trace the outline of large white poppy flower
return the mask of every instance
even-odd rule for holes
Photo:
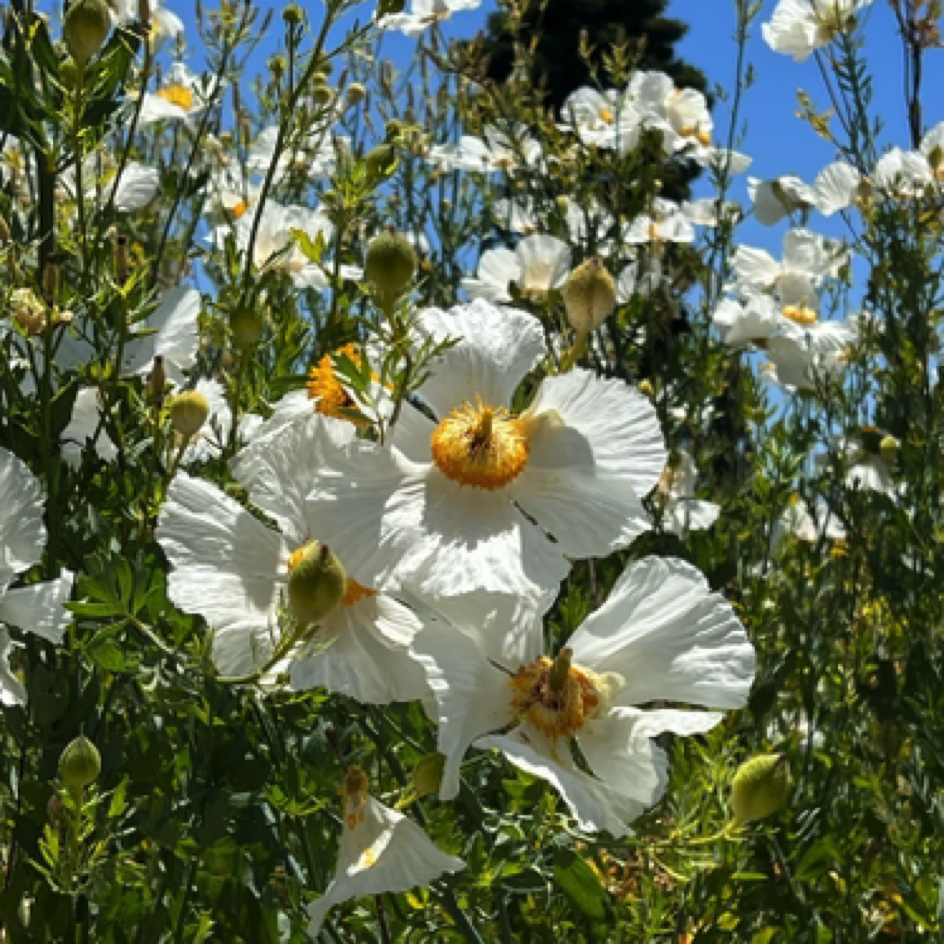
[[[416,322],[420,333],[436,341],[458,337],[460,342],[445,352],[418,393],[437,417],[435,421],[405,402],[392,443],[354,442],[336,454],[327,455],[310,497],[322,534],[355,577],[368,585],[393,589],[408,584],[427,596],[454,595],[481,589],[536,597],[557,586],[569,570],[569,558],[604,556],[628,544],[650,525],[640,500],[658,483],[667,454],[654,408],[646,398],[621,381],[600,379],[583,369],[543,380],[530,407],[520,416],[509,412],[515,388],[547,352],[539,320],[514,308],[498,308],[479,298],[470,305],[420,311]]]
[[[870,5],[873,0],[780,0],[769,22],[762,25],[762,34],[765,41],[774,51],[791,55],[796,62],[804,62],[813,51],[830,43],[842,29],[848,28],[858,10]]]
[[[482,255],[478,266],[476,278],[462,279],[462,287],[471,298],[483,298],[489,301],[509,304],[512,300],[509,290],[510,283],[515,283],[523,294],[535,297],[541,297],[551,290],[561,288],[569,275],[572,257],[569,246],[561,240],[548,235],[533,235],[521,240],[513,251],[505,248],[489,250]]]
[[[705,733],[722,719],[718,712],[640,708],[647,703],[660,700],[731,709],[745,703],[755,673],[754,649],[727,601],[710,591],[703,576],[684,561],[649,557],[630,566],[617,582],[606,603],[582,623],[555,661],[541,655],[540,636],[519,621],[505,634],[481,631],[474,608],[457,599],[445,601],[445,615],[464,631],[458,634],[433,622],[414,638],[412,649],[424,663],[438,705],[438,747],[446,758],[440,797],[448,800],[458,792],[460,763],[469,746],[500,748],[513,763],[553,783],[584,830],[608,830],[616,837],[627,834],[626,824],[658,800],[667,780],[667,757],[651,739],[667,730],[679,734]],[[572,759],[571,740],[576,740],[592,774],[579,769]]]
[[[180,120],[187,121],[205,111],[215,96],[218,87],[217,80],[208,81],[204,88],[204,80],[197,74],[193,72],[182,62],[176,61],[171,66],[163,82],[157,92],[145,92],[139,117],[139,124],[144,125],[162,120]]]
[[[465,861],[441,852],[418,826],[405,816],[374,799],[367,791],[367,778],[359,768],[352,768],[345,777],[343,829],[335,876],[322,897],[307,906],[311,920],[307,931],[312,938],[318,937],[327,912],[332,906],[356,897],[404,892],[416,887],[426,887],[443,875],[465,869]]]
[[[212,657],[224,675],[245,675],[267,666],[285,641],[280,630],[280,613],[287,604],[287,582],[298,551],[320,536],[316,520],[310,517],[304,501],[312,473],[323,460],[324,452],[337,449],[354,435],[352,426],[314,416],[289,426],[267,440],[267,447],[236,466],[237,474],[247,480],[252,501],[278,523],[280,531],[272,530],[211,484],[179,474],[171,484],[156,535],[174,569],[169,576],[169,598],[184,611],[201,613],[215,631]],[[289,671],[292,688],[306,689],[318,686],[371,703],[419,699],[428,694],[423,673],[406,648],[422,624],[413,612],[395,600],[349,579],[342,603],[320,621],[318,634],[292,650]]]
[[[0,705],[23,704],[26,699],[26,690],[9,668],[8,657],[12,643],[6,624],[28,632],[32,632],[55,644],[61,643],[66,628],[72,617],[63,607],[72,592],[73,574],[66,572],[59,578],[14,589],[8,589],[17,576],[40,562],[47,534],[43,522],[43,497],[40,485],[24,463],[7,450],[0,448],[0,572]]]

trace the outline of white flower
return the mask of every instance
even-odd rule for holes
[[[105,430],[105,425],[101,422],[102,413],[98,389],[93,387],[85,387],[80,389],[76,397],[70,422],[60,436],[62,458],[74,468],[80,464],[83,451],[90,440],[99,457],[108,463],[117,456],[117,448]]]
[[[180,120],[187,121],[205,111],[215,96],[218,88],[217,80],[212,80],[212,85],[204,82],[202,77],[193,72],[182,62],[177,61],[172,64],[164,82],[156,93],[145,92],[140,111],[139,124],[143,126],[161,120]]]
[[[418,886],[425,887],[444,874],[458,872],[466,867],[462,860],[440,852],[421,829],[404,815],[383,805],[367,793],[367,777],[357,768],[352,768],[345,777],[343,828],[335,876],[322,897],[307,906],[311,921],[307,932],[313,939],[318,936],[327,912],[332,906],[356,897],[404,892]]]
[[[736,708],[745,702],[755,673],[755,652],[728,602],[710,591],[702,574],[682,561],[649,557],[630,566],[618,580],[605,604],[582,623],[554,662],[541,655],[540,635],[529,628],[527,619],[508,624],[506,635],[480,629],[474,609],[463,601],[448,601],[444,614],[464,631],[458,634],[439,624],[430,624],[414,638],[413,649],[424,662],[438,707],[438,748],[447,757],[440,796],[450,800],[459,789],[459,766],[468,746],[499,747],[514,764],[551,782],[559,790],[584,831],[608,830],[616,837],[628,834],[627,824],[660,798],[667,779],[667,757],[651,738],[668,731],[683,735],[706,732],[722,719],[721,713],[660,708],[647,710],[637,707],[657,700],[719,708]],[[581,771],[571,757],[571,739],[576,740],[592,774]],[[482,736],[517,724],[509,733]]]
[[[420,333],[436,341],[458,337],[459,343],[445,352],[418,393],[438,419],[433,420],[405,402],[392,446],[360,441],[327,458],[312,495],[325,537],[358,580],[385,588],[411,584],[428,596],[451,595],[482,589],[536,596],[556,587],[569,568],[568,558],[601,556],[626,545],[650,525],[640,501],[659,479],[667,455],[655,412],[648,399],[618,380],[602,380],[581,369],[543,380],[530,407],[519,417],[507,412],[519,382],[547,353],[540,321],[514,308],[497,308],[480,298],[469,305],[420,311],[416,322]]]
[[[423,673],[406,648],[422,624],[417,616],[401,603],[349,579],[342,603],[320,621],[316,636],[295,640],[282,634],[288,577],[297,551],[320,537],[318,522],[305,505],[305,495],[325,454],[350,441],[355,431],[349,424],[312,416],[286,427],[235,469],[248,484],[251,500],[279,524],[280,531],[273,531],[211,484],[180,474],[172,481],[156,534],[173,568],[168,583],[170,599],[181,609],[202,614],[214,632],[212,655],[222,674],[237,675],[258,671],[288,648],[290,683],[296,690],[319,686],[371,703],[422,698],[427,694]]]
[[[665,469],[657,490],[657,495],[663,506],[663,528],[667,531],[683,536],[690,530],[704,530],[712,525],[720,513],[720,507],[711,502],[694,498],[697,479],[697,468],[693,459],[686,451],[679,449],[674,458]]]
[[[857,10],[871,5],[872,0],[780,0],[769,23],[762,24],[762,37],[774,51],[790,55],[798,62],[805,61],[813,51],[832,42],[838,32],[850,25]]]
[[[150,21],[150,32],[149,39],[152,45],[156,45],[165,38],[176,38],[184,32],[184,25],[178,16],[156,1],[149,2]],[[113,19],[116,24],[125,24],[137,21],[139,6],[138,0],[115,0],[111,3]]]
[[[815,390],[817,377],[837,377],[846,370],[848,349],[856,340],[855,330],[849,325],[835,322],[825,322],[803,325],[794,325],[784,320],[780,325],[784,336],[767,339],[765,348],[769,361],[764,372],[766,379],[789,390]]]
[[[3,499],[0,509],[0,705],[20,705],[26,702],[26,690],[10,669],[8,657],[12,644],[7,625],[36,634],[54,644],[61,644],[66,627],[71,621],[71,615],[62,607],[72,592],[73,575],[66,571],[59,578],[9,590],[16,577],[40,562],[46,540],[46,532],[43,522],[43,499],[41,487],[26,465],[13,454],[0,447],[0,495]]]
[[[477,9],[481,4],[481,0],[413,0],[411,13],[388,14],[377,23],[380,29],[392,29],[401,31],[411,38],[419,37],[426,28],[444,20],[451,18],[452,14],[459,11]]]
[[[488,126],[484,131],[484,139],[463,135],[452,159],[452,167],[466,171],[489,173],[494,172],[513,174],[522,167],[537,168],[543,160],[541,144],[532,137],[524,126],[518,126],[510,133]]]
[[[628,94],[609,89],[603,92],[587,87],[582,87],[569,95],[561,107],[562,129],[574,131],[583,143],[607,149],[617,148],[622,153],[632,149],[639,140],[641,113],[633,104]]]
[[[662,198],[656,198],[651,214],[641,214],[633,219],[625,228],[623,234],[623,241],[631,246],[653,242],[672,242],[682,244],[692,243],[695,235],[693,224],[677,205]]]
[[[862,182],[862,176],[853,166],[843,162],[834,162],[819,172],[814,183],[815,206],[825,217],[855,204],[857,200]]]
[[[809,543],[818,543],[821,539],[832,540],[845,540],[846,533],[838,518],[833,514],[824,502],[818,502],[813,508],[811,512],[801,500],[798,495],[794,495],[784,513],[774,524],[771,534],[771,555],[777,553],[786,535],[790,534],[799,540]]]
[[[773,299],[769,295],[756,291],[750,291],[745,293],[743,302],[733,299],[723,299],[714,311],[712,317],[713,324],[721,330],[724,343],[731,347],[739,348],[769,338],[775,334],[781,324],[781,314]]]
[[[766,226],[773,226],[785,217],[807,209],[815,204],[816,198],[814,190],[797,177],[788,175],[772,180],[763,181],[753,177],[748,178],[748,193],[754,205],[754,214],[757,221]]]
[[[661,261],[657,256],[650,254],[644,258],[632,261],[621,270],[617,279],[617,300],[619,304],[626,304],[636,295],[647,297],[651,296],[663,282],[663,273]]]
[[[519,242],[514,251],[503,249],[487,250],[480,259],[476,279],[468,278],[462,280],[462,287],[471,298],[483,298],[489,301],[501,303],[510,303],[512,298],[508,290],[510,283],[515,283],[523,294],[537,297],[545,295],[549,290],[561,288],[568,277],[571,266],[571,251],[567,244],[553,236],[529,236]]]
[[[934,183],[934,178],[927,157],[920,151],[903,152],[899,147],[895,147],[881,157],[874,168],[873,181],[876,190],[888,197],[911,197],[920,196],[926,187]]]
[[[892,474],[881,448],[884,432],[875,427],[866,427],[858,437],[836,437],[832,439],[832,447],[844,455],[849,464],[845,482],[849,487],[870,490],[893,497],[898,493]],[[819,463],[825,465],[829,458],[824,455],[817,457]],[[893,448],[897,449],[899,444],[893,437],[889,437],[893,442]]]
[[[827,276],[834,276],[848,259],[848,251],[839,251],[839,244],[804,229],[791,229],[784,236],[783,262],[778,263],[766,251],[740,245],[731,260],[736,277],[732,287],[738,294],[753,290],[772,291],[776,293],[782,306],[802,306],[817,311],[819,302],[816,286]]]

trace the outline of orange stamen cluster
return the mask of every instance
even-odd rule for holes
[[[346,582],[345,588],[345,592],[342,598],[341,605],[345,607],[352,606],[361,599],[373,597],[378,595],[378,590],[369,588],[362,585],[354,579],[349,577]]]
[[[805,304],[805,302],[801,302],[797,305],[786,305],[782,310],[783,316],[797,324],[805,326],[811,325],[817,323],[817,316],[816,312]]]
[[[443,419],[432,434],[431,445],[433,461],[446,477],[461,484],[492,490],[499,489],[514,480],[526,466],[530,445],[525,425],[521,420],[511,417],[504,408],[492,408],[479,401],[475,406],[467,401]]]
[[[543,656],[518,671],[510,680],[513,693],[512,708],[518,715],[525,715],[535,728],[552,740],[573,737],[586,722],[598,712],[603,702],[602,689],[598,679],[588,671],[569,664],[569,650],[565,650],[556,662]]]
[[[315,367],[311,368],[307,385],[309,397],[316,401],[314,410],[328,417],[339,418],[341,409],[357,409],[357,404],[343,386],[336,375],[332,357],[342,354],[359,367],[361,363],[361,353],[355,344],[351,343],[344,346],[333,354],[325,355]]]

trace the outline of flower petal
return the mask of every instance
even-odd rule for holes
[[[0,493],[3,497],[2,509],[0,509],[0,593],[11,583],[15,575],[28,569],[41,560],[46,539],[46,532],[43,522],[43,494],[39,483],[25,464],[11,452],[0,448]]]
[[[517,385],[546,353],[543,329],[539,320],[526,312],[510,307],[499,308],[481,298],[467,305],[454,306],[447,312],[430,307],[419,312],[416,326],[422,334],[438,342],[457,337],[460,342],[444,352],[433,366],[433,376],[423,384],[418,393],[441,419],[465,401],[474,401],[480,397],[486,404],[497,407],[509,405]]]
[[[570,640],[574,661],[601,673],[616,672],[624,682],[613,695],[612,705],[621,706],[636,705],[659,699],[717,707],[738,707],[745,702],[755,675],[755,652],[729,603],[722,596],[710,592],[705,578],[697,569],[677,559],[648,557],[628,567],[617,582],[605,604],[585,620]]]
[[[61,644],[66,629],[72,621],[72,614],[62,606],[71,596],[74,578],[67,570],[59,578],[7,591],[0,599],[0,622],[15,626],[23,630],[30,631],[55,644]]]

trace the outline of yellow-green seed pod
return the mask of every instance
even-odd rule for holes
[[[83,83],[83,71],[76,62],[75,60],[70,57],[61,62],[59,68],[59,77],[65,89],[74,90],[80,87]]]
[[[616,288],[614,280],[598,257],[592,257],[572,271],[563,289],[563,296],[568,320],[576,332],[581,335],[588,334],[602,323],[614,310],[616,302]]]
[[[382,293],[393,296],[397,296],[407,289],[412,281],[417,268],[417,258],[414,248],[406,237],[391,226],[374,238],[368,246],[365,264],[365,277],[377,287]]]
[[[312,87],[312,98],[317,105],[326,105],[333,101],[334,95],[334,91],[328,83],[323,79],[319,79]]]
[[[82,67],[95,55],[100,51],[111,28],[111,14],[107,3],[103,0],[77,0],[70,7],[64,18],[63,27],[63,37],[68,50],[78,66]]]
[[[343,598],[346,586],[346,574],[343,566],[327,545],[313,540],[294,552],[289,560],[288,594],[291,610],[301,626],[306,626],[322,619],[336,608]]]
[[[395,147],[387,142],[373,148],[364,158],[367,170],[368,181],[372,184],[378,183],[390,177],[395,171],[397,164],[397,156]]]
[[[174,429],[183,436],[192,437],[204,426],[209,414],[209,404],[205,395],[195,389],[178,394],[171,402],[169,408],[171,421]]]
[[[73,790],[80,789],[94,782],[98,777],[101,771],[101,760],[99,752],[93,743],[82,735],[72,741],[62,752],[59,762],[59,773],[62,780],[67,787]]]
[[[790,775],[786,753],[759,755],[745,762],[738,769],[731,783],[731,803],[737,822],[746,823],[766,818],[781,809],[786,804],[790,783]]]
[[[355,82],[348,86],[346,94],[347,106],[354,107],[363,102],[366,97],[366,90],[363,84]]]
[[[304,20],[304,15],[301,7],[295,3],[290,3],[283,11],[283,20],[290,25],[298,25]]]

